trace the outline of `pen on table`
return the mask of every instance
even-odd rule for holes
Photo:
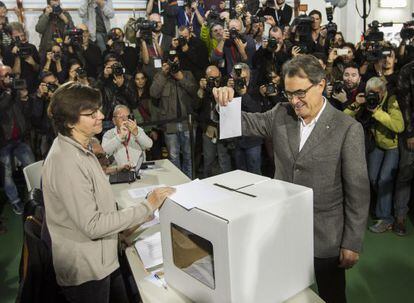
[[[159,276],[159,275],[155,273],[154,276],[155,278],[159,280],[162,285],[162,287],[166,290],[167,290],[167,286],[164,280],[163,282],[162,280]]]

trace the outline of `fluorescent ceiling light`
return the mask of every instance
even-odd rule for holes
[[[379,0],[379,7],[384,8],[403,8],[407,6],[407,0]]]

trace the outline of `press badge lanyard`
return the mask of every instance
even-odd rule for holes
[[[186,24],[187,26],[191,26],[193,25],[194,13],[191,14],[191,19],[189,19],[187,13],[183,13],[185,14]]]
[[[129,142],[130,140],[131,134],[129,131],[128,136],[128,137],[126,141],[122,142],[122,143],[124,146],[126,151],[127,161],[130,162],[130,159],[128,147]],[[119,134],[119,132],[117,129],[117,133]]]
[[[157,48],[155,44],[155,42],[153,42],[153,47],[157,57],[159,57],[159,54]],[[162,32],[160,35],[158,45],[159,43],[160,47],[162,42],[163,36]]]

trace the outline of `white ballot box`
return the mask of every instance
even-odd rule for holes
[[[282,302],[313,284],[313,189],[260,176],[238,170],[203,180],[197,180],[177,188],[177,193],[165,202],[160,212],[162,248],[165,276],[167,283],[195,302],[226,302],[249,303]]]

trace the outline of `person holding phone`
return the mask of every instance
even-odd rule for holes
[[[117,166],[121,166],[129,164],[132,168],[136,164],[141,154],[152,147],[153,143],[152,139],[146,135],[145,131],[142,128],[138,127],[128,107],[124,105],[117,105],[114,110],[113,115],[113,122],[115,127],[105,132],[102,141],[102,146],[105,152],[109,156],[114,156]]]

